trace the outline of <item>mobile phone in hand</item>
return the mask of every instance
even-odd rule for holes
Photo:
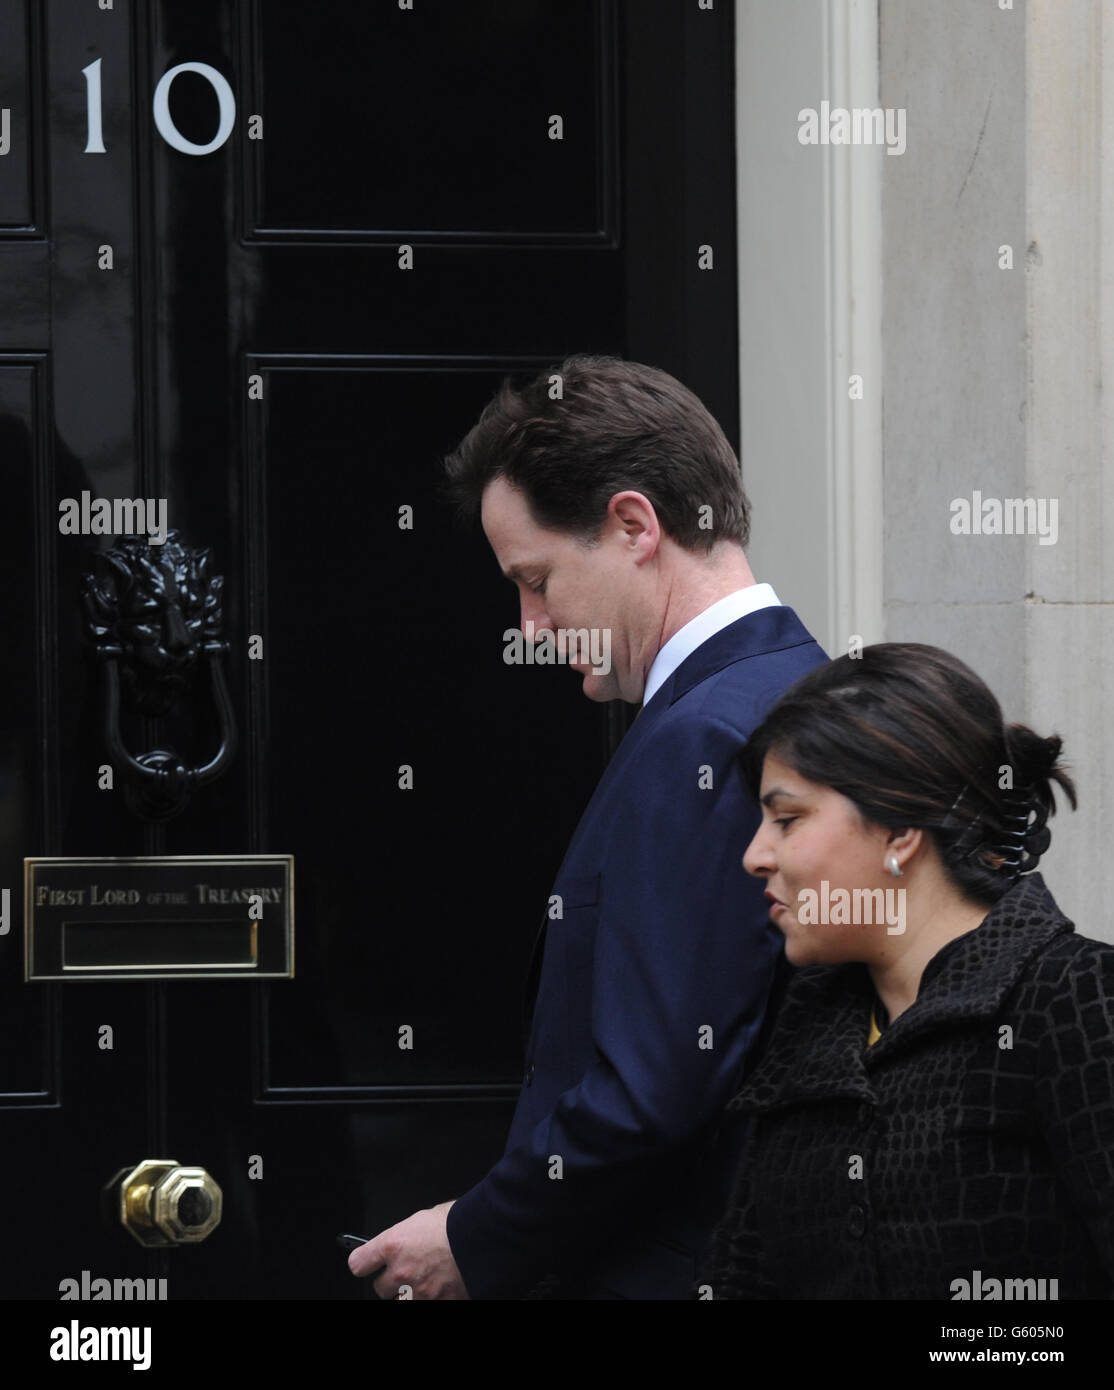
[[[366,1244],[369,1238],[350,1234],[342,1234],[337,1236],[337,1243],[346,1253],[350,1253],[361,1245]]]

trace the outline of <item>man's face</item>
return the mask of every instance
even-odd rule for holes
[[[481,510],[483,528],[503,573],[516,585],[520,600],[522,630],[531,621],[535,638],[545,631],[596,629],[595,650],[600,651],[604,633],[609,633],[610,667],[606,674],[594,674],[592,662],[583,659],[567,663],[583,675],[583,693],[597,702],[620,698],[633,702],[641,700],[645,676],[641,656],[645,644],[640,634],[649,632],[648,583],[642,563],[651,545],[642,531],[610,513],[596,542],[589,546],[565,532],[541,528],[533,518],[524,494],[499,476],[485,488]],[[563,657],[568,642],[557,641]]]

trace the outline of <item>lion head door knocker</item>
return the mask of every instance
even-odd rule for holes
[[[146,820],[162,822],[185,808],[194,789],[218,777],[230,764],[236,745],[235,723],[221,663],[229,644],[221,639],[223,577],[211,574],[209,549],[182,546],[178,531],[170,530],[163,545],[152,546],[143,538],[126,538],[95,557],[93,571],[84,575],[82,595],[87,627],[102,673],[106,743],[113,763],[126,779],[126,796],[131,809]],[[133,755],[124,744],[120,721],[121,707],[129,714],[156,718],[171,713],[198,684],[202,665],[206,666],[219,721],[220,745],[214,757],[201,767],[188,767],[171,747]]]

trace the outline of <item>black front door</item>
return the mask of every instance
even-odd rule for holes
[[[4,1295],[56,1300],[67,1279],[165,1278],[168,1299],[373,1297],[348,1274],[334,1235],[374,1231],[468,1187],[499,1154],[519,1082],[523,983],[538,921],[567,840],[628,714],[586,702],[570,672],[506,664],[504,635],[519,611],[481,536],[458,529],[439,492],[439,465],[506,373],[530,373],[574,350],[618,353],[675,371],[736,435],[731,13],[693,0],[314,0],[0,0],[0,474],[3,480],[4,710],[0,765],[0,875],[7,908],[0,937],[0,1097],[7,1196]],[[28,857],[294,856],[294,978],[97,978],[25,981],[23,862]],[[100,555],[101,593],[127,586],[103,556],[122,539],[86,526],[99,500],[150,499],[188,554],[207,547],[221,615],[203,634],[219,647],[235,749],[201,656],[190,662],[189,612],[152,570],[130,619],[175,671],[161,706],[122,692],[115,744],[86,581]],[[102,1186],[148,1158],[205,1168],[222,1192],[221,1221],[202,1243],[146,1248],[125,1231]],[[227,759],[168,809],[143,801],[130,760],[163,748],[196,770],[225,742]]]

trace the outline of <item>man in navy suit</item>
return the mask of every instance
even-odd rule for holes
[[[610,358],[574,357],[517,391],[506,383],[446,465],[455,497],[481,522],[500,566],[519,591],[523,631],[556,639],[590,699],[643,703],[581,819],[553,886],[522,1089],[504,1155],[471,1191],[385,1230],[349,1256],[354,1274],[372,1274],[380,1297],[451,1298],[519,1298],[542,1292],[577,1298],[682,1298],[690,1295],[698,1261],[726,1199],[735,1150],[722,1116],[760,1029],[782,941],[769,919],[762,884],[745,873],[740,859],[760,820],[735,767],[736,755],[769,708],[798,677],[827,659],[796,616],[752,576],[745,554],[750,517],[737,460],[720,428],[693,394],[663,371]],[[585,629],[608,636],[591,651],[574,634]]]

